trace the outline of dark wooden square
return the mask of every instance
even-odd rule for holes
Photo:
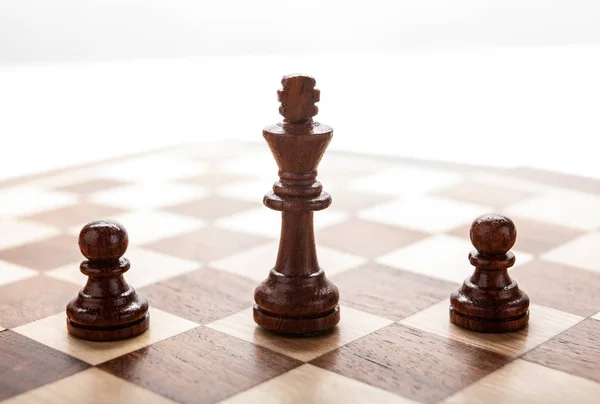
[[[362,266],[345,272],[331,278],[341,291],[341,300],[342,304],[376,315],[396,321],[400,320],[448,297],[459,285],[457,284],[373,263]],[[365,288],[365,282],[369,284]]]
[[[595,381],[600,383],[600,321],[593,319],[587,319],[582,322],[569,329],[543,344],[534,349],[525,355],[523,359],[548,367]]]
[[[345,222],[316,231],[317,244],[331,247],[338,250],[368,258],[374,258],[417,241],[424,239],[430,235],[426,233],[358,219],[352,219]]]
[[[107,219],[125,212],[123,209],[84,202],[70,206],[40,213],[27,217],[26,219],[37,222],[43,223],[66,230],[73,226],[84,224],[92,220]],[[73,248],[77,249],[76,243]]]
[[[511,359],[506,356],[397,324],[393,324],[315,360],[312,364],[381,388],[422,403],[435,403],[462,389],[508,363]]]
[[[255,203],[254,203],[211,195],[205,198],[169,207],[164,209],[172,212],[197,218],[201,218],[209,220],[213,220],[254,208],[260,205],[260,199]]]
[[[24,245],[0,251],[0,259],[25,267],[41,271],[49,270],[86,259],[81,254],[78,245],[77,236],[65,235],[60,235],[55,237]]]
[[[481,182],[467,180],[437,192],[436,195],[452,199],[489,206],[494,211],[499,211],[504,207],[510,204],[516,203],[533,196],[534,193],[502,187],[501,186],[488,184]]]
[[[300,365],[301,362],[253,344],[204,327],[199,327],[172,338],[102,364],[100,368],[136,384],[181,403],[213,403],[240,392],[279,375]]]
[[[260,236],[241,233],[228,230],[210,227],[206,227],[185,234],[151,243],[144,246],[149,249],[170,255],[204,263],[205,264],[265,243],[271,239]]]
[[[543,223],[514,216],[513,220],[517,229],[517,239],[513,248],[514,250],[526,252],[532,254],[540,254],[571,240],[584,233],[580,231],[563,227],[558,225]],[[461,227],[450,232],[452,234],[464,238],[469,239],[469,232],[470,224]]]
[[[84,362],[9,330],[0,332],[0,400],[6,399],[71,375],[91,367]]]
[[[69,283],[53,279],[42,275],[29,278],[8,284],[0,287],[0,325],[6,328],[12,328],[53,315],[65,310],[68,302],[77,295],[78,291],[83,285],[79,286]]]
[[[511,271],[511,275],[518,283],[521,289],[528,294],[532,302],[585,317],[592,315],[600,310],[600,278],[597,273],[565,265],[547,262],[540,259],[536,259],[516,268]]]
[[[252,281],[226,272],[210,269],[203,269],[184,275],[143,288],[141,292],[149,299],[151,306],[155,307],[197,323],[204,324],[235,313],[253,304],[253,293],[256,286]]]

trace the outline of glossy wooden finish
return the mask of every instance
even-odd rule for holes
[[[299,361],[205,327],[198,327],[184,333],[102,364],[98,368],[137,384],[147,389],[181,403],[215,403],[231,395],[273,378],[300,365]]]
[[[519,330],[528,324],[529,316],[529,297],[519,289],[518,284],[508,275],[508,269],[515,264],[515,256],[510,250],[516,241],[517,233],[516,228],[512,220],[504,216],[496,214],[485,214],[476,218],[471,225],[470,238],[476,250],[469,254],[470,263],[476,267],[472,276],[463,283],[462,287],[451,295],[450,319],[454,324],[467,329],[480,332],[506,332]]]
[[[111,341],[133,337],[146,331],[149,325],[148,303],[146,299],[139,296],[133,288],[126,283],[123,274],[130,269],[130,262],[122,256],[128,247],[128,235],[126,229],[117,221],[104,220],[91,222],[84,226],[79,235],[79,245],[81,252],[88,260],[81,262],[80,271],[89,277],[87,284],[67,306],[67,329],[70,334],[81,339],[100,341]]]
[[[64,353],[59,352],[44,345],[10,330],[0,333],[0,389],[0,400],[22,393],[70,375],[87,369],[89,365]]]
[[[560,334],[546,343],[541,345],[524,355],[523,359],[570,374],[586,378],[600,383],[600,345],[599,341],[600,331],[600,321],[593,319],[586,319],[575,326]]]
[[[397,324],[393,324],[310,362],[311,364],[389,391],[420,403],[437,403],[454,392],[467,386],[510,362],[510,357],[439,336],[427,332]]]
[[[247,202],[264,178],[261,169],[244,163],[265,160],[265,144],[228,143],[220,145],[189,145],[132,157],[0,183],[0,211],[6,213],[0,224],[0,286],[0,396],[9,403],[161,403],[320,403],[324,402],[401,403],[597,403],[600,392],[598,357],[600,267],[597,198],[582,188],[575,196],[548,172],[544,178],[559,189],[549,190],[521,180],[506,170],[394,158],[362,156],[328,150],[318,175],[326,187],[335,186],[333,212],[315,212],[319,264],[339,289],[342,320],[332,331],[312,338],[288,338],[259,328],[253,320],[253,292],[276,261],[277,247],[266,219],[279,220],[279,214]],[[65,306],[85,283],[78,264],[82,259],[71,229],[96,217],[114,217],[127,227],[132,245],[124,256],[131,260],[134,269],[123,276],[150,302],[151,329],[135,338],[112,342],[93,342],[70,337],[65,327]],[[470,220],[459,220],[464,202],[475,202],[510,213],[520,234],[513,248],[521,265],[509,272],[531,299],[529,326],[517,332],[500,334],[472,332],[449,323],[448,298],[472,272],[466,260]],[[409,194],[421,193],[425,181],[431,186],[423,200],[444,193],[439,210],[417,204],[409,213],[423,219],[397,220],[403,213],[385,207]],[[433,218],[457,217],[455,227],[422,226],[431,212]],[[169,196],[157,201],[136,190],[150,188]],[[391,212],[387,223],[365,214],[379,209]],[[444,172],[457,175],[451,186],[439,182]],[[67,207],[54,192],[74,192]],[[109,174],[123,183],[95,181]],[[568,186],[585,186],[574,178]],[[203,189],[191,195],[188,186]],[[118,212],[97,214],[110,207]]]
[[[314,103],[319,101],[319,90],[315,89],[315,80],[307,75],[285,76],[282,81],[283,89],[279,91],[280,111],[285,120],[281,123],[264,128],[263,134],[279,167],[279,181],[274,184],[273,191],[264,196],[264,205],[272,209],[282,211],[282,226],[279,249],[275,265],[266,280],[257,287],[255,294],[254,318],[257,324],[268,330],[283,334],[306,335],[325,331],[336,325],[340,318],[338,289],[326,276],[318,262],[314,237],[313,220],[313,211],[325,209],[331,204],[331,196],[323,190],[321,183],[316,180],[318,165],[333,135],[333,129],[312,120],[318,111]]]

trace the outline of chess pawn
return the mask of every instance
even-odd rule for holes
[[[281,334],[296,335],[311,335],[331,329],[340,321],[339,290],[326,276],[317,259],[313,225],[313,212],[327,208],[332,202],[331,196],[323,190],[322,184],[316,180],[318,165],[332,137],[333,129],[313,121],[312,117],[317,114],[318,108],[314,105],[319,99],[319,90],[315,88],[315,81],[312,77],[300,75],[285,76],[281,81],[283,88],[277,92],[281,103],[279,111],[284,118],[283,122],[266,127],[262,132],[279,168],[279,180],[273,185],[273,190],[265,195],[263,202],[269,208],[282,212],[282,226],[278,253],[275,264],[268,276],[255,290],[255,304],[253,314],[255,322],[264,329]]]
[[[122,257],[128,246],[128,235],[126,229],[118,222],[106,220],[89,222],[81,229],[78,242],[81,253],[88,259],[80,264],[80,271],[89,277],[85,286],[67,306],[67,329],[70,334],[81,339],[97,341],[111,341],[133,337],[142,333],[148,329],[149,323],[148,304],[146,299],[139,296],[133,288],[126,283],[123,274],[131,268],[129,261]]]
[[[469,259],[475,270],[472,276],[464,281],[462,287],[451,295],[450,319],[452,323],[464,328],[474,331],[496,333],[516,331],[527,325],[529,318],[529,298],[509,276],[508,269],[515,264],[515,256],[510,250],[516,241],[517,231],[512,220],[504,216],[496,214],[484,214],[473,221],[470,230],[470,238],[476,250],[469,253]]]

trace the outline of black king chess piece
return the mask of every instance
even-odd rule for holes
[[[318,165],[333,135],[333,129],[312,120],[319,110],[314,104],[319,101],[320,92],[315,87],[316,82],[312,77],[301,75],[290,75],[281,79],[283,88],[277,92],[281,104],[279,111],[284,118],[283,122],[266,127],[262,132],[279,168],[279,180],[273,185],[273,190],[265,195],[263,202],[267,207],[282,212],[282,224],[279,248],[275,264],[268,276],[255,290],[254,320],[259,326],[276,333],[294,335],[309,335],[327,331],[340,321],[339,290],[326,276],[317,259],[313,223],[313,212],[327,208],[332,202],[331,196],[323,190],[322,184],[316,180]]]

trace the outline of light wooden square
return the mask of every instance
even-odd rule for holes
[[[272,242],[261,246],[241,252],[227,258],[209,263],[209,267],[229,272],[260,282],[268,276],[269,272],[274,266],[276,260],[279,242]],[[320,267],[324,270],[327,276],[332,276],[341,273],[350,269],[358,267],[368,261],[364,258],[343,252],[324,246],[317,246],[317,254]]]
[[[261,207],[266,209],[262,204],[262,200],[265,194],[271,190],[273,185],[277,178],[276,174],[263,177],[261,177],[254,180],[238,182],[218,187],[217,196],[255,203],[257,207]],[[235,173],[240,175],[243,173]]]
[[[506,175],[494,174],[478,171],[471,173],[469,178],[474,181],[496,186],[507,188],[517,191],[541,193],[546,193],[558,190],[559,188],[554,187],[540,183]]]
[[[600,272],[600,254],[598,254],[600,247],[600,232],[595,232],[582,235],[545,253],[540,257],[546,260],[562,264],[573,266],[596,272]]]
[[[100,178],[97,168],[91,167],[93,168],[69,169],[68,171],[33,180],[28,183],[35,186],[55,188],[65,187],[86,182]]]
[[[589,380],[519,359],[498,370],[468,387],[444,400],[443,404],[469,404],[473,403],[490,404],[518,403],[559,404],[569,403],[588,404],[597,403],[600,396],[600,385]]]
[[[512,357],[517,357],[552,338],[567,329],[582,321],[583,317],[531,303],[530,310],[530,318],[528,327],[517,332],[493,334],[473,332],[459,327],[451,323],[449,319],[449,299],[443,301],[398,322],[400,324],[432,333],[484,349],[492,351]]]
[[[127,231],[129,236],[129,245],[139,245],[151,243],[166,238],[174,237],[207,226],[204,220],[181,215],[174,213],[162,211],[146,210],[148,211],[138,211],[112,217],[110,218],[123,224]],[[85,223],[74,226],[68,231],[72,234],[78,235]]]
[[[251,308],[208,324],[207,327],[267,348],[299,360],[307,362],[386,326],[393,323],[393,321],[347,307],[341,307],[341,319],[339,324],[330,332],[316,337],[306,338],[283,337],[265,331],[258,327],[254,321]]]
[[[91,364],[96,365],[142,348],[184,332],[199,326],[198,324],[157,309],[150,308],[150,327],[146,332],[134,338],[111,342],[101,342],[87,341],[70,336],[66,329],[66,316],[64,312],[12,329],[18,333],[57,350]]]
[[[120,208],[141,210],[159,208],[178,204],[204,198],[208,195],[208,191],[203,187],[194,185],[167,183],[152,184],[144,183],[130,186],[124,186],[112,188],[108,190],[94,193],[90,196],[90,201],[94,203]]]
[[[39,274],[39,272],[31,269],[20,266],[4,261],[0,260],[0,286],[28,278]]]
[[[278,167],[272,154],[266,145],[265,145],[262,150],[258,150],[242,153],[238,156],[222,160],[218,164],[218,171],[227,173],[245,175],[250,175],[264,178],[269,177],[271,184],[277,180]]]
[[[19,395],[3,402],[7,404],[103,404],[108,403],[131,404],[140,403],[173,404],[174,402],[157,394],[110,374],[95,368],[91,368]]]
[[[0,219],[0,234],[3,235],[0,239],[0,249],[6,249],[19,246],[24,244],[33,243],[44,239],[53,237],[60,234],[60,230],[56,228],[46,225],[31,221],[15,219]]]
[[[151,183],[164,182],[203,174],[207,172],[207,168],[204,163],[194,160],[161,154],[130,159],[119,162],[106,164],[97,168],[98,175],[103,178],[125,181],[132,181],[138,183],[142,182]]]
[[[600,211],[597,206],[600,206],[600,196],[593,195],[575,191],[558,190],[508,206],[503,212],[510,216],[521,217],[535,220],[540,222],[558,225],[579,230],[592,230],[600,228]]]
[[[396,195],[419,195],[447,187],[455,184],[461,181],[462,174],[446,170],[439,170],[407,165],[397,165],[397,166],[368,175],[361,177],[351,182],[350,189],[357,192]]]
[[[430,233],[442,233],[470,223],[478,216],[492,210],[491,207],[446,198],[429,196],[410,196],[387,203],[374,206],[358,212],[358,217],[363,219],[385,224],[393,225],[408,229],[422,231]]]
[[[379,257],[375,260],[383,265],[457,283],[461,283],[474,272],[474,267],[469,263],[468,255],[474,248],[467,240],[455,236],[437,235],[406,246]],[[516,257],[516,263],[514,267],[524,264],[534,257],[530,254],[518,251],[513,251]]]
[[[76,204],[79,198],[74,194],[45,189],[42,187],[31,185],[21,185],[19,186],[11,187],[0,190],[0,217],[10,217],[27,216]]]
[[[201,263],[171,256],[152,251],[139,247],[133,247],[128,249],[124,256],[130,261],[131,267],[129,271],[124,274],[126,281],[136,289],[196,270],[202,267]],[[79,271],[80,261],[67,265],[45,272],[46,276],[84,286],[88,278]]]
[[[356,404],[381,403],[398,404],[409,404],[415,402],[400,396],[324,369],[305,364],[284,374],[234,396],[221,402],[221,404],[291,404],[300,403],[323,404],[335,403]]]
[[[233,231],[258,235],[267,237],[278,238],[281,232],[281,225],[282,217],[280,213],[269,209],[265,207],[248,210],[243,212],[218,219],[215,223],[216,227]],[[349,217],[345,212],[337,211],[333,209],[329,209],[322,211],[314,212],[314,227],[315,231],[346,221]]]

